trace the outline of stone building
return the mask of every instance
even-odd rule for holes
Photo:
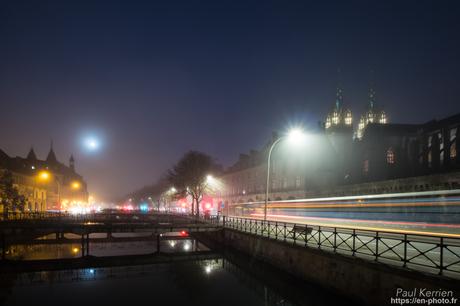
[[[25,197],[27,202],[26,211],[39,211],[65,209],[67,205],[73,202],[81,202],[86,203],[88,199],[87,185],[82,176],[75,171],[75,160],[71,155],[68,166],[61,163],[57,160],[52,144],[50,150],[45,160],[39,160],[32,147],[25,158],[19,157],[10,157],[0,149],[0,172],[8,170],[13,174],[13,185],[18,189],[19,193]],[[47,173],[47,180],[40,179],[41,173]]]
[[[347,195],[369,193],[439,189],[460,187],[459,175],[460,169],[459,149],[460,114],[443,119],[420,124],[403,124],[389,123],[387,115],[382,109],[376,106],[374,90],[370,90],[368,106],[354,130],[352,113],[343,103],[342,90],[338,87],[336,100],[333,108],[322,125],[317,131],[310,132],[303,147],[293,148],[282,140],[276,147],[272,155],[269,189],[269,200],[285,200],[309,197],[335,195]],[[241,154],[237,162],[226,170],[222,178],[225,188],[219,196],[224,203],[235,203],[261,201],[265,200],[268,149],[279,137],[275,132],[270,140],[261,150],[251,150],[249,154]],[[456,178],[453,182],[450,178]]]

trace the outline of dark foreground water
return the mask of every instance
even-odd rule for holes
[[[223,254],[217,254],[211,259],[202,260],[191,258],[184,261],[157,264],[102,268],[94,268],[60,271],[48,271],[29,273],[0,275],[0,305],[44,305],[48,306],[93,305],[221,305],[345,305],[345,300],[321,288],[301,281],[241,254],[228,251]],[[17,258],[40,259],[78,256],[77,245],[41,245],[39,246],[16,246],[9,256]],[[154,247],[151,242],[135,242],[133,243],[111,243],[91,246],[95,254],[103,256],[127,254],[133,251],[138,254],[151,252]],[[192,239],[177,241],[162,241],[162,252],[180,252],[209,250],[202,244]]]

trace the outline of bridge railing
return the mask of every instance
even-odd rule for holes
[[[311,247],[323,250],[361,258],[425,272],[448,276],[460,279],[460,239],[439,235],[426,235],[355,229],[325,226],[291,223],[232,217],[225,217],[220,221],[224,227],[265,237],[304,247]]]

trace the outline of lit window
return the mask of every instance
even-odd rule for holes
[[[451,129],[450,132],[450,139],[449,139],[451,142],[455,140],[457,131],[457,128],[453,128],[455,129]]]
[[[325,127],[328,128],[331,126],[331,119],[329,115],[326,120],[326,122]]]
[[[368,174],[369,170],[369,160],[365,160],[363,164],[363,172],[364,174]]]
[[[352,114],[349,112],[347,112],[345,120],[345,124],[347,125],[351,125],[352,123]]]
[[[394,164],[395,162],[395,154],[392,148],[390,148],[387,150],[386,159],[388,164]]]
[[[336,125],[339,123],[339,116],[337,112],[334,112],[332,118],[332,122],[335,126]]]
[[[274,178],[272,181],[272,189],[277,189],[277,182]]]
[[[451,159],[455,159],[457,157],[456,142],[457,141],[453,141],[451,144],[450,149],[450,157]]]
[[[442,135],[442,133],[440,133],[438,134],[439,142],[439,151],[440,157],[439,155],[440,160],[440,164],[443,165],[444,163],[444,143]]]
[[[386,115],[383,111],[380,116],[379,123],[382,124],[386,124],[387,122],[387,120]]]

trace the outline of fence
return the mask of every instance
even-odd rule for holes
[[[221,223],[224,227],[277,240],[296,245],[315,248],[353,256],[431,273],[435,273],[460,279],[460,239],[447,237],[365,230],[291,223],[232,217],[224,217]]]

